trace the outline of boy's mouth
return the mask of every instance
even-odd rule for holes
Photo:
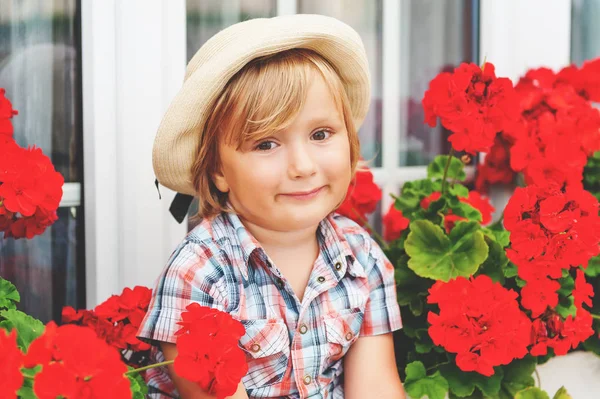
[[[288,193],[280,194],[286,197],[294,198],[299,199],[306,199],[311,198],[317,195],[325,186],[321,186],[312,190],[304,191],[300,191]]]

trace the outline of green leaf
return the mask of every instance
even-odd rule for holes
[[[453,195],[457,197],[463,198],[467,198],[469,195],[469,189],[461,184],[457,183],[456,183],[449,186],[448,192]]]
[[[402,188],[400,196],[396,198],[396,207],[404,213],[408,214],[419,208],[420,210],[420,203],[423,198],[430,195],[434,192],[434,183],[428,179],[422,179],[420,180],[410,181],[405,183]]]
[[[550,399],[548,394],[540,389],[536,387],[531,387],[520,391],[516,393],[515,398],[516,399]]]
[[[504,378],[502,381],[502,389],[508,393],[512,398],[518,392],[529,387],[533,387],[535,383],[534,379],[532,376],[536,366],[536,358],[529,356],[524,357],[526,358],[513,360],[510,364],[504,367]],[[505,397],[505,395],[501,395],[501,397]]]
[[[428,178],[433,179],[442,179],[443,177],[444,171],[448,162],[448,155],[440,155],[435,157],[433,161],[429,164],[427,170]],[[461,160],[455,157],[452,157],[446,176],[447,180],[453,180],[463,181],[466,179],[466,175],[464,171],[464,165]]]
[[[433,375],[427,376],[425,368],[422,362],[417,361],[411,363],[406,366],[406,377],[404,386],[409,396],[413,399],[418,399],[426,396],[430,399],[444,399],[448,391],[448,383],[440,374],[437,370]]]
[[[130,382],[130,386],[132,393],[132,399],[145,399],[146,395],[148,391],[148,388],[144,380],[140,374],[136,372],[137,373],[131,373],[126,375]],[[132,366],[128,366],[128,371],[133,370]]]
[[[458,216],[464,217],[470,221],[474,221],[481,222],[482,220],[482,215],[480,211],[472,206],[463,202],[459,202],[454,205],[451,205],[452,213]]]
[[[483,234],[478,230],[479,226],[476,222],[458,222],[450,234],[446,236],[442,229],[427,220],[417,220],[410,224],[410,233],[405,243],[405,249],[410,258],[407,265],[419,276],[436,280],[448,281],[458,276],[468,277],[474,274],[488,256],[488,247],[485,242]]]
[[[415,343],[414,341],[416,353],[419,353],[423,354],[431,352],[433,348],[433,343],[431,342],[424,342],[426,343],[416,341]]]
[[[559,303],[556,307],[556,312],[564,318],[570,315],[575,317],[577,309],[574,303],[574,299],[571,295],[571,297],[559,297]]]
[[[504,276],[508,278],[516,277],[518,275],[518,271],[517,267],[514,263],[510,262],[505,266],[504,270]]]
[[[483,274],[487,275],[495,282],[499,282],[504,285],[505,278],[504,271],[509,261],[502,246],[488,236],[485,236],[485,240],[489,250],[488,256],[484,262],[480,267],[477,274]]]
[[[415,316],[419,316],[422,314],[423,310],[423,302],[422,298],[418,297],[414,298],[413,298],[409,304],[409,308],[411,311]]]
[[[494,239],[501,247],[505,248],[509,245],[510,241],[510,232],[504,229],[502,225],[497,222],[493,223],[495,224],[485,227],[483,227],[482,230],[487,237]]]
[[[588,266],[585,270],[585,275],[589,277],[597,277],[600,273],[600,255],[590,259]]]
[[[567,271],[567,276],[562,278],[558,279],[559,284],[560,283],[561,287],[557,292],[564,297],[571,295],[575,286],[574,278],[570,276]]]
[[[31,342],[41,335],[44,331],[45,327],[42,322],[20,311],[11,309],[12,310],[5,310],[0,312],[0,316],[7,320],[5,320],[11,324],[11,331],[14,327],[17,332],[17,343],[20,349],[24,352],[26,352]]]
[[[595,353],[598,356],[600,356],[600,339],[597,334],[592,334],[592,336],[587,339],[583,344],[584,349],[587,351]]]
[[[0,278],[0,309],[16,309],[16,305],[20,300],[20,296],[16,288],[10,281]]]
[[[32,399],[38,399],[33,390],[33,379],[29,378],[25,378],[22,386],[17,393],[18,393],[19,398]],[[22,368],[21,370],[23,375],[27,377],[34,377],[42,368],[41,364],[33,368]]]
[[[493,376],[487,377],[475,372],[466,372],[461,370],[453,363],[449,363],[439,367],[443,377],[448,381],[450,390],[460,397],[466,397],[473,394],[475,387],[478,387],[486,397],[497,395],[500,390],[501,384],[504,374],[502,368],[496,367]]]
[[[554,399],[573,399],[571,395],[567,392],[566,388],[563,386],[556,392],[553,398]]]

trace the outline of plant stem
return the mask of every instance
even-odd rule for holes
[[[446,182],[447,175],[454,153],[454,149],[455,148],[451,147],[447,162],[444,171],[442,181],[442,195],[444,195],[445,194],[447,181]]]
[[[169,360],[171,361],[166,361],[150,365],[136,369],[131,370],[124,373],[126,375],[140,372],[149,369],[157,367],[165,366],[166,365],[173,364],[175,360]]]
[[[534,369],[535,374],[537,379],[538,385],[538,386],[541,390],[541,381],[539,373],[537,369],[538,368]]]
[[[438,368],[439,366],[451,363],[450,361],[446,361],[446,362],[439,363],[430,367],[425,370],[428,371],[429,371],[433,369]]]
[[[600,315],[591,314],[591,316],[592,318],[600,320]]]

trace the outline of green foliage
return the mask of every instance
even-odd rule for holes
[[[449,156],[445,155],[440,155],[435,157],[433,161],[428,165],[427,171],[429,179],[442,179],[443,177],[444,171],[447,165]],[[447,179],[452,180],[463,181],[466,179],[466,175],[464,171],[464,166],[462,161],[456,157],[452,157],[447,173]]]
[[[518,399],[550,399],[548,394],[540,389],[536,387],[530,387],[516,393],[515,397],[513,398]]]
[[[4,320],[0,324],[0,328],[2,328],[9,332],[16,328],[17,334],[17,343],[20,349],[25,353],[32,341],[39,337],[44,332],[45,326],[38,320],[18,310],[11,309],[0,311],[0,318]]]
[[[16,309],[16,305],[20,300],[20,296],[15,286],[10,282],[0,277],[0,309]]]
[[[430,399],[444,399],[448,390],[448,382],[441,375],[439,371],[437,371],[431,375],[427,375],[426,370],[422,362],[417,361],[411,363],[406,366],[406,377],[404,384],[406,391],[412,399],[418,399],[426,396]]]
[[[553,398],[554,399],[573,399],[571,395],[567,392],[566,388],[563,386],[556,392]]]
[[[407,265],[419,276],[436,280],[448,281],[458,276],[468,277],[475,273],[480,265],[484,262],[488,254],[488,248],[478,224],[474,222],[458,222],[448,237],[440,227],[427,220],[416,220],[409,225],[411,231],[405,243],[405,249],[410,258]]]
[[[143,378],[138,372],[134,372],[126,375],[130,382],[130,386],[132,393],[132,399],[145,399],[148,391],[148,388]],[[128,366],[128,372],[134,369],[130,366]]]

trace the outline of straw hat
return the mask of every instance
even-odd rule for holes
[[[153,149],[153,165],[156,177],[160,184],[182,194],[196,195],[192,182],[191,169],[204,128],[214,103],[230,79],[249,62],[256,58],[295,48],[301,48],[315,51],[327,60],[338,72],[346,90],[357,129],[362,123],[368,110],[370,98],[370,77],[367,58],[362,40],[356,31],[341,21],[327,16],[298,14],[264,19],[254,19],[235,24],[217,33],[200,48],[188,64],[183,85],[164,115],[156,136]]]

